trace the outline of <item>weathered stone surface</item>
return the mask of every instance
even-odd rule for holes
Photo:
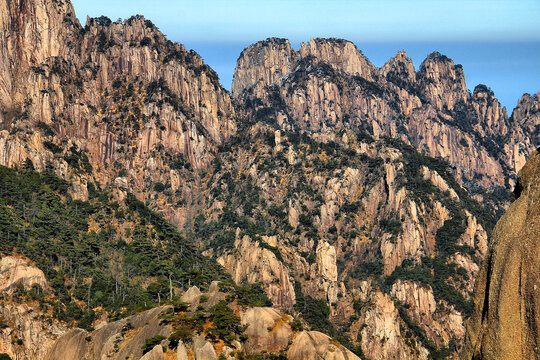
[[[241,313],[241,320],[243,325],[248,325],[245,332],[248,337],[248,339],[244,346],[245,350],[248,354],[255,353],[259,353],[263,351],[274,352],[278,352],[285,349],[288,345],[293,333],[289,325],[292,316],[281,314],[277,309],[257,307],[248,309]]]
[[[71,330],[62,336],[48,354],[46,358],[51,360],[62,359],[83,359],[82,353],[93,359],[100,359],[105,358],[123,360],[127,357],[138,359],[143,356],[142,349],[147,339],[159,335],[167,337],[171,334],[170,326],[161,322],[159,315],[170,307],[162,306],[129,317],[124,319],[106,324],[89,333],[80,329]],[[163,359],[163,352],[159,344],[159,349],[153,348],[147,355],[149,359]],[[129,331],[122,330],[130,323],[133,330]]]
[[[189,360],[186,347],[182,341],[180,341],[178,345],[177,350],[176,360]]]
[[[462,339],[465,332],[465,328],[463,324],[463,316],[443,302],[437,303],[434,297],[431,287],[427,286],[421,286],[413,282],[400,280],[393,284],[391,293],[400,303],[408,306],[407,312],[412,320],[416,321],[425,332],[430,340],[439,345],[448,346],[450,339]]]
[[[29,290],[32,286],[34,284],[40,285],[43,290],[48,290],[49,288],[46,277],[42,271],[36,267],[31,265],[28,260],[21,258],[10,256],[5,256],[0,259],[0,292],[12,294],[18,284],[22,283],[25,289]]]
[[[295,336],[291,345],[287,353],[287,358],[291,360],[304,360],[327,359],[339,360],[354,359],[361,359],[338,343],[331,340],[331,338],[324,334],[314,331],[303,331]]]
[[[0,330],[0,353],[6,353],[14,359],[21,358],[33,360],[44,359],[46,355],[53,346],[58,338],[67,331],[67,327],[57,320],[53,319],[50,315],[31,305],[27,304],[8,303],[4,302],[0,307],[0,318],[6,328]],[[14,337],[23,341],[22,347],[13,341]]]
[[[353,324],[353,329],[357,330],[356,336],[361,345],[363,352],[371,358],[378,359],[388,358],[405,359],[415,359],[412,349],[406,345],[400,329],[398,312],[393,301],[390,300],[389,296],[384,294],[379,291],[375,291],[369,298],[368,306],[363,311],[357,323]],[[369,326],[362,326],[362,324],[369,324]]]
[[[423,322],[427,336],[437,344],[448,345],[450,338],[459,339],[463,332],[463,314],[451,309],[440,315],[431,289],[400,280],[392,285],[393,299],[370,286],[368,281],[347,281],[350,273],[377,254],[376,261],[382,263],[382,276],[389,275],[406,260],[417,264],[423,256],[436,256],[435,233],[453,215],[439,200],[420,201],[400,184],[403,168],[399,150],[379,145],[385,135],[400,139],[428,155],[449,160],[457,179],[466,185],[489,187],[510,182],[538,141],[538,94],[524,96],[510,119],[489,89],[480,85],[469,95],[461,67],[439,53],[430,54],[417,72],[405,52],[400,52],[378,71],[350,41],[315,38],[295,51],[286,39],[270,39],[245,49],[239,58],[232,88],[232,94],[247,117],[265,109],[283,130],[308,129],[316,140],[354,145],[347,149],[376,163],[379,176],[369,185],[365,169],[353,167],[302,178],[321,198],[320,209],[300,197],[284,199],[289,190],[254,164],[242,169],[242,162],[249,163],[254,154],[246,150],[233,165],[251,176],[267,199],[282,199],[287,222],[297,231],[307,213],[315,231],[308,237],[266,236],[259,239],[237,236],[234,249],[221,252],[210,248],[238,284],[260,282],[277,308],[294,309],[296,283],[304,295],[329,303],[331,321],[345,325],[356,311],[352,304],[359,299],[366,303],[349,331],[369,358],[425,358],[427,350],[418,343],[407,343],[402,330],[405,326],[396,308],[398,301],[409,305],[408,316]],[[206,175],[217,148],[237,132],[236,112],[227,92],[197,54],[171,42],[140,15],[117,24],[103,19],[88,19],[84,28],[77,22],[70,2],[0,0],[0,31],[9,35],[0,38],[0,165],[17,166],[29,159],[38,171],[51,165],[57,175],[72,182],[71,195],[78,200],[88,198],[88,182],[115,187],[111,192],[121,199],[131,191],[178,225],[191,224],[198,209],[209,215],[225,206],[222,200],[205,203],[213,179]],[[169,335],[170,328],[159,323],[158,310],[104,325],[87,336],[81,331],[66,334],[56,346],[57,356],[123,359],[142,356],[141,346],[147,338],[158,334]],[[247,340],[252,352],[282,348],[291,335],[287,320],[276,309],[248,310],[241,316],[252,336]],[[39,322],[30,319],[30,309],[7,307],[1,309],[11,328],[20,330],[29,358],[41,358],[66,329],[56,325],[48,332],[38,333]],[[316,356],[347,358],[347,352],[323,336],[297,335],[293,353],[299,358]],[[299,166],[305,150],[289,146],[286,133],[272,128],[269,158]],[[487,234],[474,216],[466,212],[466,230],[457,244],[470,246],[479,259],[487,252]],[[459,195],[436,170],[423,168],[419,176],[456,201]],[[92,170],[78,171],[65,160],[74,145],[88,155]],[[470,279],[479,271],[473,256],[456,253],[446,259],[464,269]],[[217,357],[212,345],[202,336],[195,336],[194,349],[178,350],[177,357],[184,358],[206,347],[205,357]],[[342,128],[365,129],[373,135],[376,144],[357,141],[352,131],[335,132]],[[15,348],[7,330],[0,334],[0,349],[15,355]],[[200,290],[192,287],[182,298],[195,309],[199,304]],[[208,307],[224,298],[213,283],[203,306]],[[9,292],[18,279],[33,279],[26,270],[4,281]],[[382,229],[379,222],[390,219],[396,224],[393,230]],[[123,335],[122,331],[129,320],[139,331]],[[344,204],[356,203],[359,209],[345,216]],[[459,290],[466,299],[472,287],[472,281]],[[59,153],[53,153],[44,143],[63,146]],[[156,183],[167,185],[164,194],[153,190]],[[351,217],[353,226],[345,227],[344,216]],[[326,163],[322,151],[315,160]],[[41,281],[42,273],[28,283]]]
[[[467,325],[466,346],[463,359],[534,359],[540,356],[539,348],[540,338],[538,331],[540,320],[538,309],[540,305],[540,276],[538,264],[540,263],[540,151],[536,151],[527,162],[519,174],[519,180],[515,192],[517,198],[495,227],[487,256],[477,280],[474,296],[474,312]]]
[[[257,243],[251,240],[248,236],[235,240],[235,250],[231,253],[227,253],[221,256],[216,260],[230,273],[237,284],[240,284],[245,281],[249,283],[259,282],[263,284],[270,299],[276,307],[283,308],[291,308],[295,301],[294,289],[290,279],[289,272],[286,266],[280,261],[279,261],[274,253],[268,249],[262,247]]]
[[[196,303],[196,305],[198,305],[200,297],[202,293],[201,292],[197,286],[191,286],[181,297],[181,301],[184,302],[191,304]]]
[[[140,360],[163,360],[164,353],[163,352],[163,347],[160,345],[156,345],[153,349],[141,357]]]
[[[47,360],[60,360],[83,359],[87,356],[89,349],[89,345],[86,339],[89,333],[79,328],[70,330],[61,337],[45,358]]]
[[[189,215],[186,210],[167,205],[164,197],[153,193],[152,183],[159,182],[171,185],[173,194],[191,193],[190,185],[179,182],[179,174],[185,166],[200,169],[208,165],[216,148],[236,132],[235,112],[227,91],[220,86],[216,73],[205,65],[199,55],[167,40],[155,26],[141,16],[136,16],[119,23],[104,18],[88,20],[84,28],[79,24],[70,2],[34,0],[21,3],[14,0],[1,0],[0,31],[5,34],[0,41],[0,165],[17,166],[30,159],[37,170],[43,170],[48,163],[58,176],[73,183],[72,197],[85,200],[88,196],[87,183],[97,181],[104,186],[114,183],[144,199],[152,199],[163,206],[163,214],[177,224],[182,224]],[[64,157],[74,145],[89,157],[85,172],[69,166]],[[61,147],[57,154],[44,146],[45,141]]]
[[[198,348],[195,349],[195,360],[217,360],[217,356],[213,346],[211,343],[207,342],[202,347]]]

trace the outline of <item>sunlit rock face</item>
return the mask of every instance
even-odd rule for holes
[[[169,336],[173,329],[159,318],[169,308],[159,307],[116,322],[105,320],[91,333],[56,321],[31,304],[5,303],[0,313],[9,326],[0,333],[0,351],[31,359],[117,358],[176,359],[233,359],[236,351],[281,353],[292,359],[357,358],[350,350],[370,358],[427,359],[441,349],[456,357],[463,343],[465,319],[476,276],[488,282],[480,263],[488,251],[489,223],[475,200],[484,201],[488,215],[507,206],[496,194],[512,188],[517,173],[538,143],[539,95],[524,95],[510,118],[489,89],[481,85],[468,92],[462,67],[440,53],[429,54],[418,70],[403,50],[378,70],[351,41],[315,38],[293,50],[288,40],[271,38],[248,47],[239,55],[230,96],[220,85],[217,76],[196,53],[167,40],[153,24],[139,15],[118,23],[105,18],[88,19],[81,27],[69,2],[0,0],[0,30],[11,35],[0,39],[0,165],[48,169],[69,182],[73,199],[88,200],[93,187],[109,188],[111,197],[120,202],[131,192],[188,233],[205,253],[218,261],[237,285],[259,283],[273,304],[271,308],[245,308],[229,303],[246,327],[247,341],[225,346],[197,334],[174,350],[156,346],[143,356],[141,348],[147,338],[158,335]],[[0,263],[0,290],[10,297],[18,285],[49,287],[42,272],[26,260],[4,256]],[[228,298],[214,282],[208,294],[193,286],[180,299],[190,304],[188,311],[213,304]],[[473,320],[469,342],[476,345],[479,326]],[[313,307],[322,323],[309,325],[307,320]],[[15,345],[9,331],[16,329],[24,346]],[[130,320],[138,331],[121,331]],[[351,341],[345,346],[335,339],[340,335]],[[304,329],[293,326],[294,317],[300,318]]]
[[[312,131],[324,131],[337,128],[364,128],[376,137],[387,136],[400,138],[430,156],[443,158],[456,167],[456,175],[465,182],[474,181],[484,186],[505,186],[505,179],[513,183],[516,172],[523,165],[523,161],[540,141],[532,112],[534,99],[530,96],[521,102],[512,120],[489,89],[482,85],[477,86],[472,94],[468,92],[462,67],[440,53],[432,53],[421,64],[418,73],[404,51],[400,51],[380,69],[376,69],[350,41],[332,39],[313,39],[298,50],[292,49],[288,40],[271,38],[246,48],[238,59],[232,87],[233,97],[245,105],[247,113],[256,117],[271,114],[283,129],[308,129]]]
[[[539,354],[538,344],[540,340],[537,329],[540,322],[537,310],[540,300],[538,282],[539,282],[540,212],[540,152],[536,151],[527,161],[519,174],[519,178],[515,193],[516,199],[505,214],[496,225],[485,262],[478,277],[474,294],[474,312],[468,323],[463,359],[530,359],[537,358]]]
[[[173,193],[191,192],[189,185],[179,182],[179,174],[184,168],[203,169],[209,164],[216,149],[236,132],[235,112],[227,91],[221,87],[215,72],[206,65],[198,54],[170,41],[149,21],[138,15],[122,22],[112,22],[107,18],[88,19],[84,28],[79,24],[70,2],[3,0],[0,4],[0,29],[5,34],[0,41],[0,165],[19,166],[29,159],[37,170],[52,168],[59,176],[73,183],[72,196],[78,199],[87,199],[87,182],[96,180],[103,186],[114,184],[143,198],[160,202],[166,216],[178,225],[186,220],[186,210],[174,208],[156,194],[152,195],[154,182],[169,184]],[[81,166],[66,163],[65,158],[83,151],[85,164]]]

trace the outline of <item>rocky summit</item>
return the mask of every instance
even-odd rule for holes
[[[140,15],[112,22],[108,17],[88,18],[82,27],[69,1],[31,0],[0,0],[0,349],[0,359],[315,359],[353,359],[538,358],[536,332],[538,207],[539,94],[525,94],[510,115],[487,86],[479,85],[468,92],[462,67],[441,53],[431,53],[417,69],[403,50],[378,69],[351,42],[339,39],[312,39],[295,50],[286,39],[270,38],[247,47],[239,56],[230,93],[221,86],[217,75],[196,52],[168,40],[151,21]]]

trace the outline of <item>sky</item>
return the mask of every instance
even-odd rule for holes
[[[464,66],[468,88],[472,90],[476,84],[482,83],[492,88],[503,105],[511,111],[524,92],[535,93],[540,90],[540,0],[326,0],[278,0],[274,1],[244,0],[151,0],[72,0],[78,17],[84,26],[87,15],[93,17],[105,15],[114,20],[140,14],[155,23],[168,38],[198,52],[219,75],[223,86],[229,90],[236,60],[243,48],[257,41],[274,36],[288,38],[296,49],[301,41],[306,42],[312,37],[337,37],[353,41],[376,66],[380,67],[399,50],[405,49],[417,68],[428,53],[438,50]]]

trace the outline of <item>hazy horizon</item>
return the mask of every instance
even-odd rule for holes
[[[94,17],[104,15],[114,20],[140,13],[153,22],[170,39],[198,52],[219,75],[223,87],[230,89],[236,59],[244,48],[258,41],[274,36],[288,38],[295,48],[312,37],[337,37],[352,41],[376,67],[380,67],[399,50],[405,50],[417,69],[427,54],[437,50],[453,59],[455,63],[463,65],[468,89],[472,91],[476,85],[482,83],[491,88],[503,106],[507,107],[509,116],[523,93],[535,93],[540,91],[540,24],[537,20],[540,16],[540,1],[528,0],[518,2],[505,0],[492,1],[478,0],[439,1],[416,0],[404,3],[396,0],[387,0],[374,4],[370,2],[339,0],[331,2],[321,1],[278,1],[262,3],[239,0],[225,3],[217,0],[206,0],[195,3],[184,1],[155,0],[152,4],[138,0],[133,1],[73,0],[76,13],[84,26],[87,15]]]

